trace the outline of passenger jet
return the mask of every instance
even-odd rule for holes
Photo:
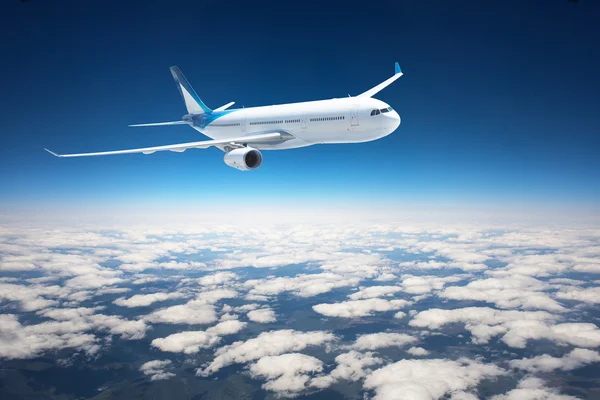
[[[137,153],[151,154],[157,151],[166,151],[181,152],[193,148],[202,149],[214,146],[225,152],[224,161],[228,166],[244,171],[256,169],[261,166],[263,159],[261,150],[279,150],[303,147],[317,144],[336,143],[357,143],[377,140],[394,132],[400,124],[400,116],[387,104],[372,97],[403,75],[399,66],[396,62],[394,75],[378,85],[356,96],[343,98],[238,109],[229,109],[235,102],[231,102],[213,110],[205,105],[183,75],[177,66],[170,67],[171,72],[187,108],[188,113],[178,121],[130,125],[136,127],[182,125],[187,124],[212,140],[124,150],[73,154],[58,154],[47,149],[44,149],[56,157],[72,157],[95,156]]]

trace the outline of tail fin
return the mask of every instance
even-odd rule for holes
[[[177,66],[171,66],[170,69],[174,79],[181,94],[185,103],[188,113],[193,114],[210,113],[212,110],[205,105],[196,93],[189,83],[180,70]]]

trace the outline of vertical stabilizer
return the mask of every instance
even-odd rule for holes
[[[205,105],[196,93],[189,83],[180,70],[177,66],[171,66],[170,69],[174,79],[181,94],[185,103],[188,113],[193,114],[210,113],[212,110]]]

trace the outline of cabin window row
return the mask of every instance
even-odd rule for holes
[[[276,121],[264,121],[254,122],[250,122],[250,125],[256,125],[273,124],[279,124],[283,123],[283,120],[280,120]]]
[[[371,116],[378,115],[382,113],[386,113],[391,111],[394,110],[390,107],[386,107],[388,108],[385,108],[377,110],[372,110],[370,114]]]
[[[225,127],[240,126],[240,123],[230,123],[228,124],[213,124],[213,126],[218,127]]]
[[[339,120],[343,120],[346,118],[343,116],[337,116],[333,117],[329,117],[311,118],[310,121],[313,122],[328,121]]]
[[[301,120],[299,119],[294,119],[290,120],[286,120],[285,123],[300,123]]]

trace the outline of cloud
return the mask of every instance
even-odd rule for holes
[[[233,280],[238,280],[238,275],[234,273],[230,272],[219,272],[214,274],[205,276],[197,279],[198,283],[203,286],[208,286],[221,285],[229,282]]]
[[[268,323],[275,322],[276,320],[275,312],[269,308],[264,308],[266,309],[261,309],[249,311],[247,315],[248,319],[254,322],[263,323]]]
[[[329,304],[325,303],[316,305],[312,307],[314,311],[320,314],[331,317],[350,318],[354,318],[368,316],[373,314],[373,312],[383,312],[393,310],[397,310],[411,304],[411,302],[404,300],[387,300],[376,298],[372,299],[349,301]]]
[[[164,338],[158,338],[153,340],[151,345],[158,348],[163,351],[168,352],[194,354],[205,348],[210,348],[221,341],[221,336],[229,335],[237,333],[245,327],[247,323],[234,320],[228,320],[220,323],[204,331],[190,331],[182,332],[170,335]]]
[[[470,275],[456,275],[447,277],[425,276],[417,276],[405,274],[401,276],[402,282],[402,290],[411,294],[425,294],[434,291],[440,290],[448,283],[458,282],[467,278]]]
[[[171,360],[154,360],[145,363],[141,366],[139,370],[145,375],[150,376],[152,381],[159,380],[163,380],[168,379],[176,375],[165,371],[166,368],[171,366]]]
[[[267,379],[266,383],[262,385],[263,389],[275,392],[281,396],[293,396],[305,390],[310,386],[311,374],[320,373],[323,369],[323,363],[319,360],[313,357],[307,355],[296,353],[291,353],[275,356],[266,356],[261,358],[256,362],[250,365],[249,370],[252,377],[256,379],[260,378]]]
[[[96,354],[100,348],[94,335],[83,333],[90,326],[84,323],[75,325],[69,322],[50,322],[34,325],[22,325],[19,321],[17,316],[12,314],[0,314],[0,358],[17,359],[34,358],[48,351],[59,350],[67,348],[85,352],[89,354]]]
[[[213,335],[203,331],[188,331],[170,335],[164,338],[157,338],[152,341],[151,345],[158,348],[163,351],[176,353],[181,352],[187,354],[193,354],[198,352],[202,348],[210,348],[217,344],[221,339],[219,336]]]
[[[317,346],[334,341],[337,338],[329,332],[317,331],[303,332],[291,330],[278,330],[260,333],[257,337],[244,341],[239,341],[227,346],[222,347],[215,352],[216,356],[212,362],[203,369],[199,369],[197,374],[203,376],[208,376],[229,365],[240,363],[245,363],[259,359],[266,356],[272,356],[282,354],[288,352],[297,352],[309,346]]]
[[[360,280],[358,277],[347,277],[332,273],[322,273],[318,274],[303,274],[292,277],[273,277],[265,279],[255,280],[249,280],[244,283],[245,288],[250,288],[249,295],[270,296],[277,295],[281,293],[288,292],[300,297],[311,297],[319,294],[326,293],[336,288],[357,285]]]
[[[453,286],[447,288],[439,294],[439,297],[456,300],[474,300],[493,303],[502,308],[541,309],[551,311],[564,312],[568,310],[543,291],[550,288],[548,284],[528,276],[517,275],[500,278],[492,278],[473,281],[465,286]]]
[[[559,394],[556,390],[545,387],[545,383],[541,379],[533,377],[527,377],[518,383],[517,388],[512,390],[505,394],[497,395],[493,396],[490,400],[578,400],[578,398],[572,396]]]
[[[418,339],[410,335],[398,333],[388,333],[383,332],[379,333],[360,335],[351,347],[352,348],[358,350],[373,350],[388,347],[401,347],[407,344],[416,343]]]
[[[427,350],[421,347],[412,347],[406,351],[408,353],[414,356],[425,356],[430,354],[431,353]]]
[[[201,324],[207,324],[217,321],[217,316],[215,308],[213,304],[223,299],[237,297],[237,292],[226,289],[218,289],[199,293],[195,300],[190,301],[186,304],[173,306],[155,311],[143,318],[146,320],[153,323],[184,324],[194,325]]]
[[[430,309],[419,313],[409,322],[409,326],[437,329],[444,325],[459,322],[465,323],[465,328],[472,333],[474,344],[488,343],[493,336],[503,335],[502,341],[511,347],[520,348],[525,348],[528,340],[546,339],[559,344],[569,344],[584,347],[595,347],[600,346],[600,330],[596,325],[589,323],[569,323],[555,324],[558,317],[543,311],[530,312],[511,310],[498,310],[481,307],[470,307],[452,310]]]
[[[325,388],[340,380],[357,381],[363,378],[372,371],[370,367],[384,363],[383,358],[375,357],[373,352],[362,353],[352,350],[352,351],[338,355],[335,359],[337,366],[330,374],[314,378],[311,382],[311,386],[319,388]]]
[[[560,299],[573,300],[593,304],[600,304],[600,287],[591,287],[587,288],[574,288],[564,289],[558,292],[555,296]]]
[[[141,294],[135,295],[127,299],[125,298],[120,298],[112,302],[120,306],[131,308],[148,306],[156,302],[160,302],[171,299],[175,299],[185,297],[180,293],[175,292],[171,293],[163,293]]]
[[[546,354],[530,358],[524,358],[520,360],[512,360],[508,363],[512,368],[516,368],[526,370],[530,372],[550,372],[559,369],[564,371],[568,371],[576,369],[591,363],[600,362],[600,353],[592,350],[577,348],[562,357],[553,357]]]
[[[402,360],[374,371],[366,379],[364,385],[365,389],[375,390],[376,395],[373,399],[380,400],[390,399],[401,400],[427,400],[440,399],[447,395],[457,396],[472,391],[483,379],[499,377],[506,372],[495,365],[484,364],[466,359],[460,359],[456,361],[441,359],[432,359],[430,360]]]
[[[402,291],[402,288],[397,286],[371,286],[367,287],[361,287],[359,291],[349,295],[348,296],[350,299],[355,300],[382,297],[387,296],[391,296],[397,292]]]

